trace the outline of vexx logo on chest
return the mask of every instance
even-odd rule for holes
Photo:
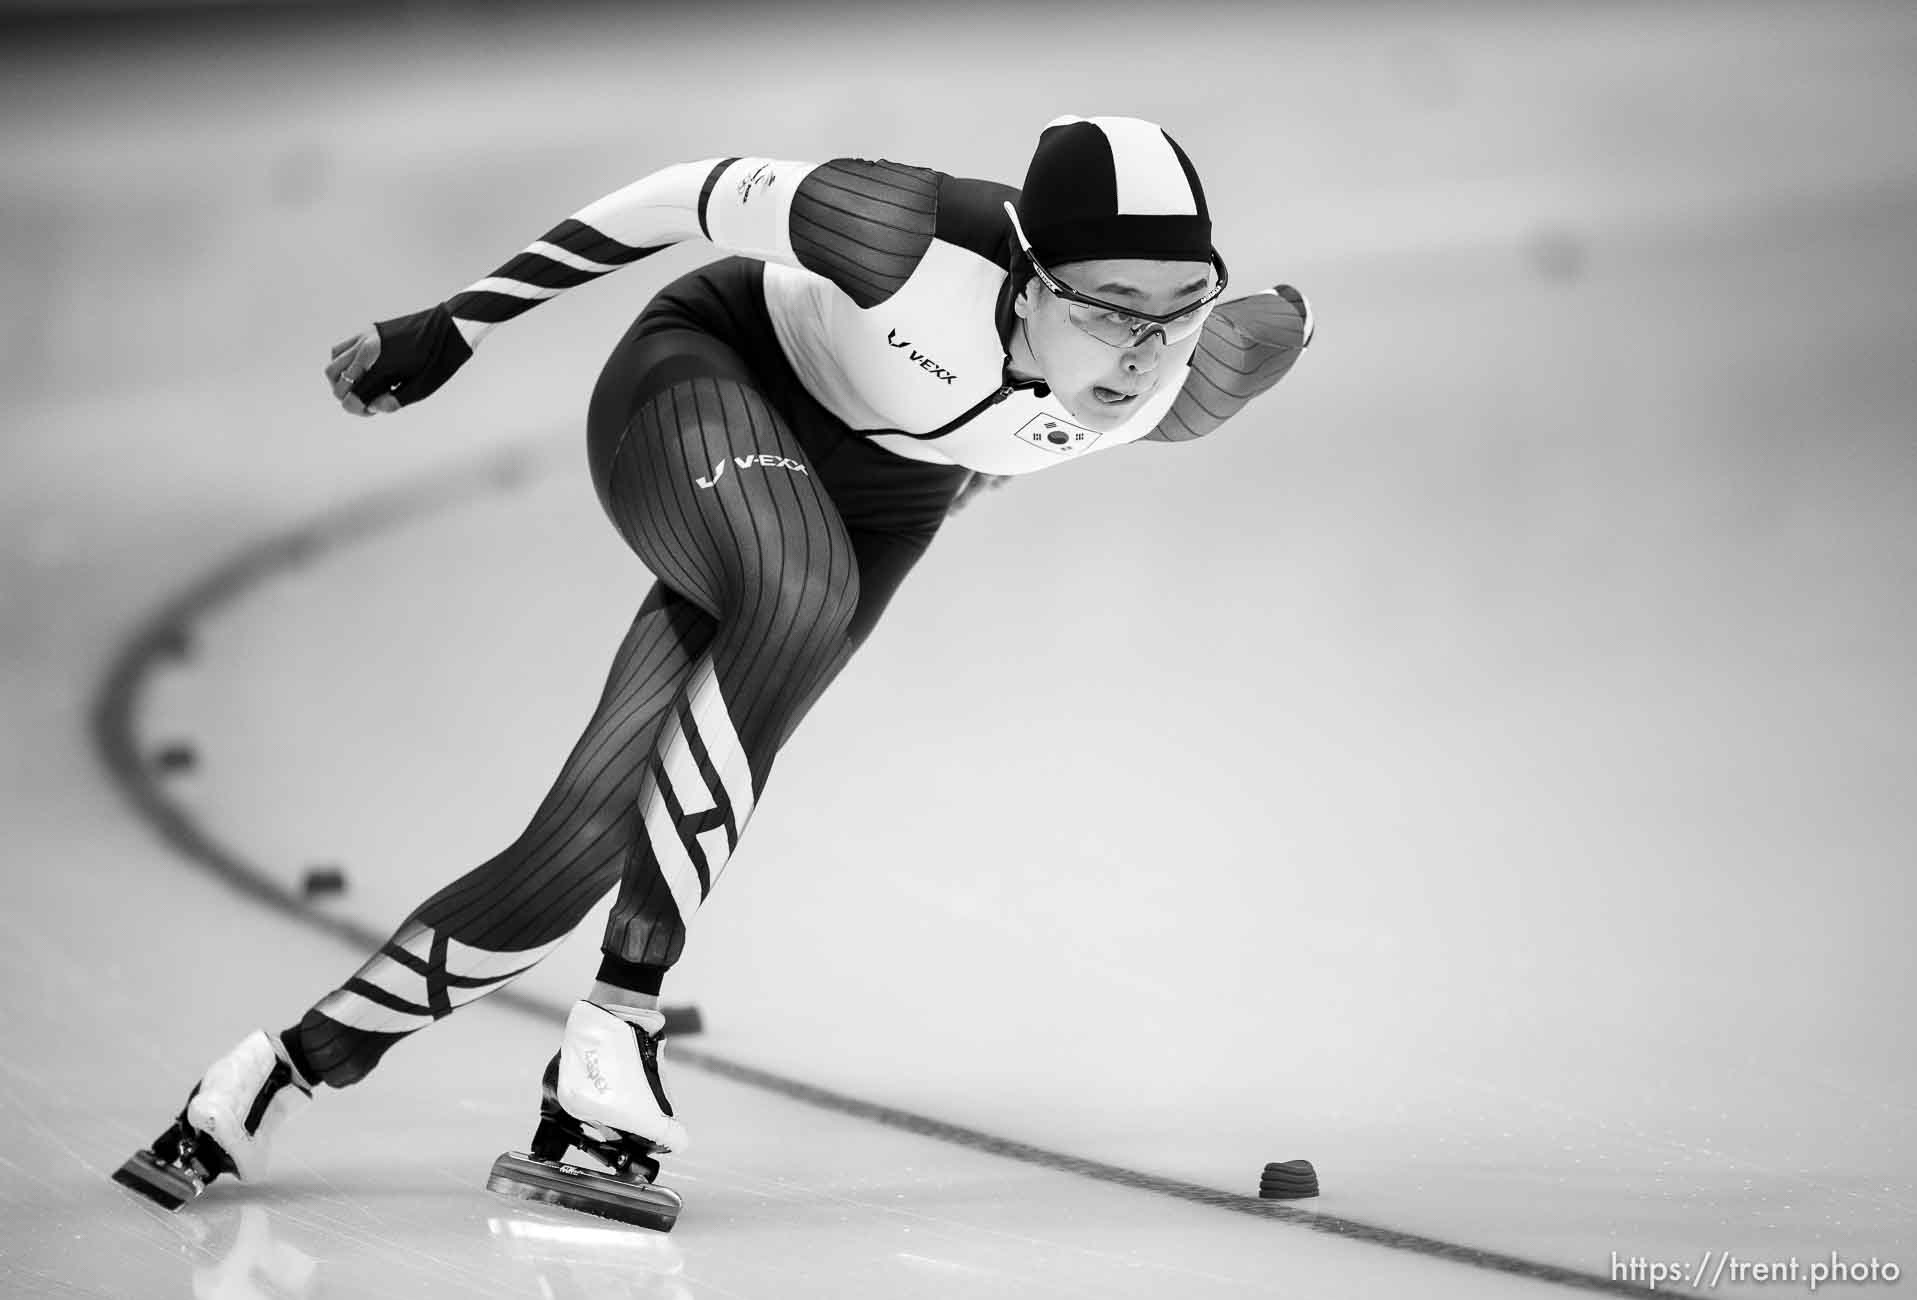
[[[941,379],[949,385],[956,382],[956,374],[935,363],[928,355],[917,350],[909,340],[899,341],[896,336],[896,329],[888,331],[888,342],[894,349],[909,349],[909,358],[923,369]]]

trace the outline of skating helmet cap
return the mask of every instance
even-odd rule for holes
[[[1208,261],[1213,252],[1211,224],[1202,185],[1187,155],[1159,125],[1136,118],[1063,116],[1046,125],[1032,157],[1016,209],[1018,221],[1038,260],[1047,267],[1079,260],[1114,258]]]

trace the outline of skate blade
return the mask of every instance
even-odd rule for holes
[[[555,1205],[663,1232],[672,1231],[682,1206],[681,1197],[669,1188],[561,1162],[544,1162],[518,1152],[507,1152],[495,1161],[486,1187],[495,1193]]]
[[[205,1183],[184,1168],[157,1160],[150,1151],[143,1150],[134,1154],[112,1175],[113,1181],[146,1197],[169,1211],[175,1211],[202,1193]]]

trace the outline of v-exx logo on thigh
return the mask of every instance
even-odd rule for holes
[[[716,462],[710,476],[697,478],[695,482],[702,489],[714,488],[724,475],[728,461],[741,470],[753,468],[779,468],[809,476],[809,471],[804,464],[791,458],[774,455],[757,454],[746,456],[736,456]]]

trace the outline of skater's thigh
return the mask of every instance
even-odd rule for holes
[[[593,482],[602,504],[611,513],[614,484],[613,467],[629,435],[629,426],[636,413],[672,386],[694,379],[728,380],[751,388],[758,383],[750,365],[729,343],[710,333],[670,319],[652,322],[648,313],[623,337],[607,361],[592,393],[588,411],[588,453]]]
[[[820,592],[831,592],[834,603],[857,599],[855,552],[839,511],[820,481],[812,459],[738,354],[721,341],[696,331],[672,330],[628,341],[624,363],[634,368],[640,382],[624,386],[632,402],[622,421],[601,406],[589,425],[595,482],[608,515],[633,550],[662,581],[721,620],[762,612],[769,602],[816,604]]]

